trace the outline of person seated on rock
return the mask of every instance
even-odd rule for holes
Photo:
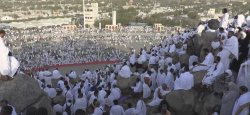
[[[180,77],[179,78],[177,77],[174,83],[174,90],[178,90],[182,89],[187,90],[191,89],[194,85],[194,78],[193,73],[192,75],[189,71],[189,68],[186,64],[184,67],[184,72],[180,74]]]
[[[57,67],[55,70],[53,70],[52,74],[53,72],[53,79],[58,79],[62,77],[62,76],[59,70],[58,69]]]
[[[164,79],[167,77],[163,70],[161,69],[159,73],[157,75],[156,79],[157,87],[161,86],[164,82]]]
[[[212,87],[215,79],[217,78],[215,77],[223,73],[224,71],[224,67],[221,61],[220,62],[220,58],[219,56],[215,56],[214,62],[213,66],[211,66],[205,75],[202,81],[202,88],[204,84],[205,85],[208,87],[210,87],[210,91],[213,91],[213,87]]]
[[[123,66],[119,72],[119,76],[126,78],[129,78],[131,75],[131,71],[129,67],[129,66],[126,65],[126,63],[124,63]]]
[[[175,43],[171,42],[170,44],[170,48],[169,53],[172,53],[176,51],[176,47]]]
[[[113,101],[114,105],[111,107],[110,111],[110,115],[124,115],[124,110],[122,106],[118,105],[118,101],[116,100]]]
[[[220,41],[221,40],[226,41],[227,39],[227,34],[222,26],[221,28],[220,26],[219,31],[219,32],[216,39],[212,42],[211,41],[211,45],[213,49],[214,50],[218,48],[219,48],[220,44],[219,40]]]
[[[47,85],[46,89],[45,87],[44,90],[48,95],[51,99],[52,98],[56,97],[57,93],[55,89],[50,86],[52,85]]]
[[[128,109],[126,111],[125,109],[124,115],[133,115],[133,111],[135,111],[135,108],[132,108],[132,104],[130,103],[127,104]]]
[[[136,61],[136,57],[134,52],[132,52],[129,58],[131,68],[132,67],[134,66]]]
[[[112,90],[111,88],[111,93],[114,97],[114,100],[118,100],[121,96],[121,90],[115,85],[114,84]]]
[[[63,107],[64,106],[60,105],[60,101],[58,101],[53,107],[54,113],[58,112],[63,113]]]
[[[138,77],[136,80],[136,85],[135,86],[131,86],[132,89],[134,93],[141,93],[142,91],[142,83]]]
[[[101,115],[105,112],[103,107],[99,105],[101,104],[99,103],[101,102],[97,101],[95,103],[95,109],[93,115]]]
[[[234,77],[231,70],[229,69],[228,69],[223,72],[225,73],[219,74],[217,77],[216,75],[216,80],[215,80],[213,85],[214,89],[215,92],[218,93],[222,93],[222,89],[226,84],[230,82],[234,82]]]
[[[165,59],[164,63],[165,61],[165,65],[163,66],[168,66],[169,63],[172,63],[172,59],[173,60],[171,56],[169,55],[171,54],[166,54],[165,57],[164,61]]]
[[[12,112],[13,110],[11,106],[6,106],[2,108],[1,109],[0,115],[13,115]],[[15,115],[17,115],[16,113]]]
[[[56,90],[58,91],[62,91],[65,87],[63,79],[63,77],[60,77],[59,81],[57,83]]]
[[[175,73],[173,68],[171,68],[170,71],[167,72],[167,76],[163,79],[163,83],[167,84],[167,86],[171,89],[169,90],[174,90],[174,73]]]
[[[140,74],[138,70],[138,68],[136,68],[135,72],[132,74],[135,76],[140,76]]]
[[[16,59],[16,58],[13,57],[11,52],[10,51],[8,47],[6,47],[4,42],[3,39],[5,35],[5,31],[4,30],[0,30],[0,58],[1,60],[0,61],[1,65],[0,70],[1,78],[3,81],[12,80],[13,80],[13,76],[16,74],[17,70],[18,69],[20,64],[19,63]]]
[[[134,99],[135,98],[137,102],[135,110],[133,111],[133,115],[146,115],[147,110],[146,105],[139,95],[134,95]]]
[[[8,101],[6,100],[1,100],[0,110],[7,106],[11,107],[12,109],[11,115],[17,115],[17,114],[14,107],[12,105],[8,104]]]
[[[154,90],[156,91],[154,92],[152,101],[147,105],[152,106],[154,106],[159,105],[161,101],[165,99],[166,93],[167,95],[170,91],[171,93],[171,91],[164,82],[162,85],[163,86],[161,86]]]
[[[146,99],[150,97],[151,95],[151,91],[150,87],[152,84],[151,78],[150,77],[152,73],[151,71],[148,71],[146,75],[144,75],[143,91],[143,98]]]
[[[193,73],[194,72],[195,72],[203,70],[207,70],[212,66],[214,61],[214,57],[212,53],[210,52],[209,51],[206,47],[205,49],[204,47],[203,52],[206,56],[204,61],[201,63],[196,64],[199,66],[194,67],[189,71]]]

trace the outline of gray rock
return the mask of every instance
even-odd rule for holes
[[[194,115],[194,109],[195,103],[195,99],[198,98],[198,94],[195,90],[191,89],[192,90],[176,90],[169,93],[166,97],[166,99],[170,107],[170,110],[171,114],[176,115]]]
[[[147,113],[146,111],[147,115],[157,114],[158,112],[158,106],[147,106]]]
[[[121,89],[131,88],[132,85],[133,87],[136,83],[136,79],[139,77],[135,76],[132,76],[128,78],[124,78],[124,77],[117,76],[117,87],[119,87]]]
[[[176,62],[175,61],[179,60],[179,54],[176,52],[174,52],[170,54],[172,58],[172,62]]]
[[[206,108],[211,107],[209,108],[213,108],[217,105],[221,105],[221,99],[214,95],[215,94],[212,94],[205,96],[203,100],[203,104],[204,102],[201,112],[197,115],[206,115],[207,113]]]
[[[65,105],[66,99],[61,93],[60,95],[58,95],[52,99],[53,104],[54,103],[56,103],[61,102],[59,104],[63,105],[64,103]]]
[[[182,54],[184,55],[180,55],[179,60],[179,62],[182,64],[180,65],[186,64],[184,65],[189,65],[189,61],[190,55],[188,54]]]
[[[194,78],[194,87],[196,88],[200,88],[200,84],[201,84],[205,74],[203,74],[207,71],[199,71],[194,73],[193,72]]]
[[[9,103],[15,107],[17,113],[23,112],[24,111],[29,107],[35,105],[38,109],[39,107],[43,107],[47,108],[48,112],[50,113],[54,112],[52,111],[51,102],[49,98],[48,98],[47,94],[45,94],[43,90],[41,90],[39,86],[37,81],[35,79],[25,75],[19,74],[15,76],[14,75],[14,80],[10,81],[0,81],[0,91],[1,89],[0,96],[0,100],[5,99],[9,101]]]
[[[219,23],[218,19],[212,19],[208,21],[208,26],[210,29],[217,30],[219,27],[220,21]]]

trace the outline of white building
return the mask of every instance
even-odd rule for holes
[[[98,3],[93,3],[89,4],[89,3],[85,5],[85,25],[89,25],[85,27],[95,28],[94,27],[95,20],[99,19],[98,18]]]
[[[211,8],[210,8],[207,13],[207,16],[212,17],[215,15],[215,9]]]

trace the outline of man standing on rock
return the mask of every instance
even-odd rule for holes
[[[19,63],[18,62],[15,58],[10,55],[12,55],[8,47],[6,47],[4,42],[3,39],[5,35],[5,31],[4,30],[0,30],[0,65],[1,63],[0,70],[1,78],[3,81],[12,80],[14,75],[15,74],[18,67],[19,67]]]

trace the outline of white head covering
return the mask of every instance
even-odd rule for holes
[[[232,75],[232,71],[229,69],[228,69],[224,72],[229,74],[229,75],[225,77],[228,77]]]
[[[242,37],[241,39],[245,39],[246,37],[246,33],[242,31],[242,32],[239,33],[243,36]]]

